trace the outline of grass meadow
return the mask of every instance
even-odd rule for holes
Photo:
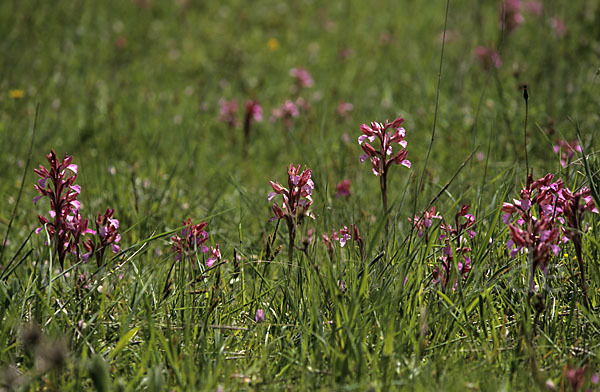
[[[221,391],[298,390],[382,391],[395,390],[490,391],[533,390],[580,391],[600,389],[600,255],[598,130],[600,123],[600,0],[369,1],[245,1],[139,0],[71,1],[5,0],[0,3],[0,133],[2,141],[0,195],[0,391]]]

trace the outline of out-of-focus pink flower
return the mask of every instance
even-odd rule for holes
[[[146,9],[150,7],[151,5],[151,0],[133,0],[133,3],[137,5],[139,7],[143,9]]]
[[[573,156],[577,153],[581,153],[582,151],[581,147],[578,141],[574,140],[570,142],[561,139],[557,143],[557,145],[553,146],[553,149],[556,154],[560,154],[560,158],[561,166],[564,168],[569,165]]]
[[[350,190],[351,184],[350,180],[346,179],[336,185],[336,195],[334,196],[339,197],[343,196],[347,197],[351,195]]]
[[[247,148],[250,141],[251,123],[254,121],[261,122],[263,118],[262,113],[262,108],[256,100],[248,100],[245,104],[245,110],[244,129],[244,133],[245,141],[244,139],[245,147],[245,152],[247,152]]]
[[[352,48],[346,47],[345,48],[341,48],[339,52],[338,53],[338,57],[343,60],[345,60],[354,54],[354,50]]]
[[[264,322],[265,318],[265,315],[263,309],[257,309],[255,313],[255,320],[257,323]]]
[[[281,119],[287,129],[291,128],[292,123],[292,119],[298,117],[299,113],[298,106],[294,102],[290,100],[286,100],[280,107],[272,109],[270,120],[272,122],[276,121],[277,119]]]
[[[488,70],[492,68],[499,68],[502,66],[502,62],[498,53],[493,47],[477,46],[475,49],[475,57],[481,64],[484,69]]]
[[[311,76],[307,70],[303,68],[292,68],[289,72],[290,76],[294,77],[296,81],[296,84],[299,89],[304,88],[308,88],[313,86],[314,82]]]
[[[123,49],[125,46],[127,42],[126,38],[125,37],[121,35],[116,38],[114,42],[116,47],[119,49]]]
[[[343,118],[346,118],[353,109],[353,104],[348,102],[341,101],[338,105],[337,110],[338,115]]]
[[[582,390],[585,379],[585,375],[589,366],[585,365],[581,367],[574,367],[568,366],[565,372],[565,378],[569,382],[572,391],[578,391]]]
[[[566,32],[566,28],[564,23],[562,19],[555,17],[550,19],[550,25],[553,30],[555,34],[558,38],[562,38],[565,34]]]
[[[512,32],[524,22],[524,18],[521,12],[521,4],[520,0],[502,0],[499,5],[499,18],[501,26],[504,26],[504,30],[508,33]]]
[[[219,100],[220,109],[219,116],[219,120],[225,123],[232,128],[237,127],[237,121],[236,114],[237,116],[238,105],[236,100],[230,100],[230,101],[223,99]]]
[[[249,118],[254,121],[261,122],[263,118],[261,113],[263,113],[262,108],[258,102],[259,101],[253,100],[248,100],[245,104],[246,113],[246,117]]]
[[[530,1],[526,1],[523,5],[524,9],[528,12],[535,15],[541,15],[543,11],[543,4],[539,1],[534,0]]]

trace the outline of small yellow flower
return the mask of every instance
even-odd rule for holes
[[[267,43],[268,48],[272,51],[274,51],[278,49],[279,48],[279,44],[278,40],[274,38],[270,38]]]
[[[24,97],[25,93],[23,90],[17,89],[13,89],[15,90],[10,90],[9,94],[11,99],[19,99]]]

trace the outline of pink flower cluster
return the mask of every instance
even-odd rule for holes
[[[363,254],[364,246],[364,241],[360,234],[357,226],[353,224],[350,228],[344,225],[339,231],[333,230],[330,236],[327,234],[322,234],[322,239],[329,254],[330,260],[333,260],[334,248],[334,241],[339,241],[339,245],[343,248],[350,240],[354,240],[358,244],[361,255]]]
[[[53,149],[46,157],[50,165],[50,170],[41,165],[34,171],[40,178],[34,187],[40,195],[34,198],[34,205],[43,197],[48,197],[50,201],[50,209],[48,213],[52,221],[40,214],[38,218],[42,226],[36,229],[37,235],[45,228],[54,246],[62,268],[67,253],[73,253],[79,256],[79,251],[78,247],[81,237],[87,234],[95,234],[94,230],[88,229],[88,220],[82,218],[79,212],[80,203],[77,199],[81,191],[81,187],[75,184],[78,167],[72,163],[73,157],[65,155],[63,159],[59,161]]]
[[[413,225],[417,230],[418,236],[422,237],[431,226],[433,222],[432,219],[443,219],[440,215],[436,214],[436,207],[432,206],[428,211],[425,211],[420,217],[417,213],[413,218],[407,218]]]
[[[560,154],[560,163],[563,168],[567,167],[576,153],[581,153],[582,149],[577,140],[569,142],[561,139],[557,143],[557,145],[553,146],[553,149],[556,154]]]
[[[95,220],[97,232],[99,237],[99,241],[95,242],[91,239],[89,239],[82,244],[87,253],[82,256],[82,261],[86,262],[91,255],[95,253],[98,266],[102,264],[105,249],[110,245],[113,253],[117,254],[120,250],[119,244],[121,237],[118,231],[119,225],[119,221],[113,217],[114,213],[114,209],[107,208],[104,214],[99,214]]]
[[[292,68],[289,72],[290,76],[294,77],[296,81],[296,85],[298,89],[311,87],[315,84],[310,74],[306,69],[302,68]]]
[[[305,216],[314,217],[309,209],[312,204],[312,194],[314,187],[314,183],[311,178],[312,171],[308,168],[300,173],[300,165],[295,166],[290,164],[288,170],[288,188],[284,187],[277,182],[270,181],[273,192],[269,192],[268,199],[270,202],[276,195],[282,195],[283,199],[282,207],[279,207],[276,203],[272,205],[272,209],[275,215],[271,220],[280,219],[285,219],[288,225],[294,225],[300,221]]]
[[[370,126],[366,124],[362,124],[360,128],[363,134],[358,138],[358,142],[365,153],[359,157],[362,164],[365,160],[369,159],[372,165],[372,171],[375,176],[379,176],[384,175],[392,164],[400,164],[410,169],[412,163],[406,159],[407,155],[406,147],[407,143],[405,139],[406,133],[402,125],[404,121],[403,117],[399,117],[390,123],[386,121],[382,124],[378,122],[371,122]],[[393,149],[394,144],[401,146],[401,150],[394,154]],[[379,143],[376,150],[369,142],[373,143],[377,139]],[[392,134],[386,131],[391,128],[395,132]]]
[[[435,267],[433,271],[433,283],[440,283],[445,288],[450,279],[455,257],[457,257],[457,273],[459,277],[466,279],[471,269],[471,261],[470,254],[472,250],[468,245],[468,240],[473,239],[476,235],[475,231],[471,229],[474,224],[474,216],[468,213],[470,206],[464,204],[455,216],[454,227],[443,222],[440,227],[444,234],[439,235],[439,241],[443,241],[441,261],[441,267]],[[457,280],[454,280],[454,289],[457,284]]]
[[[227,124],[229,127],[234,128],[238,125],[237,118],[238,105],[236,100],[230,100],[220,99],[219,102],[220,109],[219,114],[219,120]]]
[[[340,101],[337,107],[337,112],[339,117],[344,118],[348,117],[350,113],[353,109],[353,104],[348,102],[342,101]]]
[[[181,235],[175,235],[171,237],[173,244],[172,249],[174,253],[174,257],[176,261],[182,260],[186,255],[190,255],[199,250],[203,253],[208,253],[209,249],[205,244],[208,240],[209,236],[207,231],[205,229],[208,223],[204,222],[200,222],[199,224],[192,224],[190,217],[185,221],[181,221],[184,226],[181,232]]]
[[[500,58],[499,54],[494,47],[477,46],[475,49],[475,57],[480,63],[485,70],[488,70],[492,68],[502,68],[502,62]]]
[[[219,102],[220,109],[218,119],[228,125],[229,127],[234,128],[238,125],[237,115],[238,109],[238,102],[234,99],[232,100],[220,99]],[[245,104],[245,111],[244,124],[245,132],[250,126],[251,121],[262,122],[262,109],[257,100],[247,100]]]
[[[511,250],[511,256],[515,256],[520,250],[527,250],[531,255],[533,263],[532,272],[538,266],[546,273],[551,253],[557,255],[560,251],[559,245],[572,239],[575,244],[576,248],[580,247],[581,222],[585,211],[598,212],[588,188],[584,187],[579,191],[574,193],[565,187],[561,178],[553,182],[554,174],[549,174],[535,181],[529,175],[526,187],[521,190],[519,200],[514,199],[512,203],[503,203],[502,210],[504,212],[503,221],[508,225],[511,238],[507,243],[507,247]],[[518,214],[516,220],[512,220],[514,213]]]
[[[279,107],[272,109],[270,120],[272,122],[274,122],[280,118],[283,122],[286,129],[291,128],[293,118],[299,117],[299,109],[298,105],[294,102],[288,99]]]
[[[524,22],[524,18],[521,9],[521,0],[503,0],[499,6],[500,10],[499,12],[500,24],[503,25],[506,32],[510,33],[518,27]]]
[[[263,111],[258,101],[254,100],[247,100],[245,104],[245,109],[246,113],[245,118],[245,122],[250,122],[251,120],[261,122],[263,118],[262,115]]]
[[[335,197],[340,197],[344,196],[345,197],[349,197],[351,193],[350,191],[351,185],[351,184],[350,180],[346,179],[336,185],[336,192]]]

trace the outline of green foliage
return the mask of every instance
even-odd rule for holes
[[[528,293],[529,266],[526,254],[510,257],[506,245],[510,235],[500,216],[502,203],[517,198],[526,181],[525,148],[536,178],[553,171],[572,189],[590,185],[597,203],[600,191],[597,131],[599,125],[598,64],[600,1],[545,2],[542,15],[526,13],[523,25],[501,37],[497,1],[450,2],[437,110],[435,106],[446,2],[388,1],[243,1],[209,2],[141,0],[69,1],[8,0],[0,3],[0,133],[2,137],[0,235],[13,223],[0,262],[0,390],[230,390],[522,390],[571,387],[567,370],[586,366],[585,386],[599,369],[600,247],[598,216],[586,213],[582,249],[588,281],[587,298],[582,291],[573,244],[564,244],[546,274],[536,273],[537,293]],[[91,222],[110,205],[120,223],[121,253],[106,252],[104,264],[81,263],[72,254],[61,271],[44,234],[31,234],[49,204],[32,205],[34,173],[50,149],[71,155],[79,166],[82,211]],[[411,170],[390,170],[388,188],[391,228],[386,238],[378,179],[359,160],[359,124],[394,118],[404,116]],[[312,169],[315,220],[305,219],[298,229],[292,266],[287,259],[287,226],[269,221],[269,180],[283,180],[290,161]],[[470,204],[477,234],[470,243],[473,268],[465,280],[453,273],[447,286],[431,283],[443,251],[441,222],[454,225],[454,216],[463,204]],[[209,246],[219,244],[224,260],[207,269],[206,255],[197,250],[174,263],[170,238],[187,218],[208,222]],[[238,100],[241,124],[245,99],[259,100],[265,119],[254,124],[246,147],[241,125],[232,129],[218,119],[220,98]],[[310,104],[287,130],[282,121],[268,121],[272,109],[300,96]],[[321,236],[354,224],[359,228],[365,249],[354,240],[328,251]],[[584,149],[565,169],[552,149],[558,139],[578,140]],[[412,229],[408,218],[427,209],[434,204],[444,221],[435,220],[424,237]],[[498,48],[503,66],[486,71],[473,55],[478,44]],[[314,86],[294,92],[290,68],[305,67],[315,80]],[[524,106],[522,85],[529,90],[528,145],[523,145]],[[566,35],[557,38],[549,22],[554,16],[565,21]],[[336,183],[351,180],[351,196],[336,198]],[[40,107],[31,160],[28,166],[30,136],[38,102]],[[335,112],[339,101],[352,102],[353,110],[344,118]],[[39,341],[29,346],[26,332],[32,324],[40,329]],[[265,322],[254,321],[257,308],[265,311]],[[425,166],[436,114],[435,137]],[[27,175],[20,202],[18,198],[24,171]]]

